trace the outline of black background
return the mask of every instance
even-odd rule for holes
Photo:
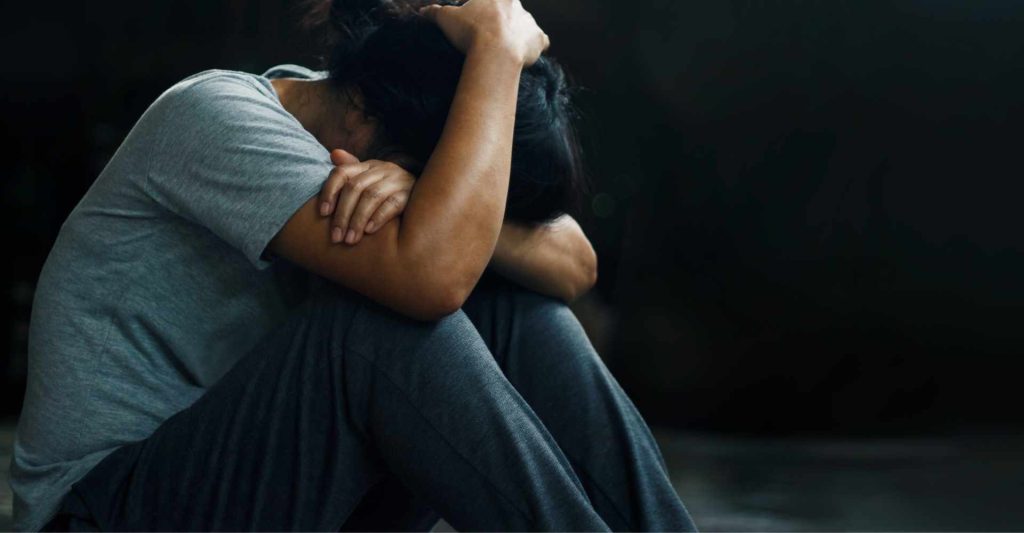
[[[597,290],[576,308],[614,371],[651,422],[748,433],[936,433],[1020,430],[1020,358],[1024,348],[1024,249],[1020,147],[1024,130],[1024,3],[991,0],[803,1],[570,0],[526,3],[553,39],[552,51],[580,84],[587,158],[595,194],[581,219],[602,259]],[[316,66],[317,42],[298,27],[302,6],[281,0],[130,2],[121,1],[16,3],[5,7],[0,36],[0,108],[3,160],[2,226],[8,236],[0,328],[3,412],[17,413],[23,390],[28,319],[34,282],[60,225],[149,103],[164,89],[191,73],[213,67],[259,72],[281,61]]]

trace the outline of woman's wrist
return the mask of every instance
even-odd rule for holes
[[[512,222],[506,220],[502,225],[492,258],[491,265],[500,267],[511,263],[520,255],[521,247],[523,243],[529,235],[528,229],[519,224]]]
[[[501,36],[490,33],[483,33],[476,36],[473,40],[466,53],[467,58],[474,55],[479,55],[486,56],[489,61],[504,62],[517,68],[522,69],[526,61],[523,52],[508,39],[502,38]]]

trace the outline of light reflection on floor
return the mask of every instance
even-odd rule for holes
[[[758,439],[662,433],[658,436],[675,485],[703,531],[987,531],[1024,529],[1024,444],[1024,437],[984,437],[929,439]]]
[[[702,531],[901,531],[1024,530],[1024,437],[981,437],[946,439],[755,439],[656,431],[675,485]],[[13,434],[13,422],[0,423],[0,531],[11,530],[11,498],[7,480]]]

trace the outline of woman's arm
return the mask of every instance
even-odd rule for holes
[[[569,302],[591,289],[597,280],[597,257],[589,241],[573,217],[566,215],[546,224],[531,226],[508,222],[503,225],[490,266],[497,273],[531,290]]]
[[[527,224],[504,221],[489,267],[498,273],[531,290],[570,302],[593,287],[597,274],[597,258],[589,241],[581,228],[572,217],[565,215],[546,224]],[[339,166],[324,183],[319,198],[322,216],[331,216],[335,208],[347,208],[351,215],[346,217],[350,231],[344,240],[349,245],[357,244],[364,235],[371,234],[391,220],[401,215],[417,180],[412,174],[399,166],[380,161],[376,162],[377,181],[366,187],[347,186],[355,183],[342,175],[344,165],[361,163],[355,156],[341,150],[333,150],[331,159]],[[343,238],[336,228],[331,240],[339,244]]]
[[[401,221],[396,219],[361,241],[361,246],[336,246],[329,238],[331,220],[319,215],[318,199],[313,198],[294,215],[270,244],[271,251],[413,318],[435,319],[457,310],[463,304],[491,258],[501,228],[508,185],[516,100],[522,66],[534,62],[549,40],[516,0],[471,0],[460,7],[434,7],[426,11],[466,57],[445,128],[414,189]]]

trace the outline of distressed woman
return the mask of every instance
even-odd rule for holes
[[[578,225],[564,214],[579,193],[579,159],[564,76],[556,64],[542,55],[549,39],[517,0],[470,0],[459,7],[336,0],[317,6],[316,14],[336,32],[326,74],[286,65],[260,75],[226,71],[204,71],[173,86],[150,106],[64,225],[40,277],[31,320],[28,390],[17,433],[12,470],[17,528],[32,530],[258,530],[427,529],[441,516],[459,530],[691,530],[647,426],[601,362],[565,303],[591,287],[596,273],[595,256]]]

